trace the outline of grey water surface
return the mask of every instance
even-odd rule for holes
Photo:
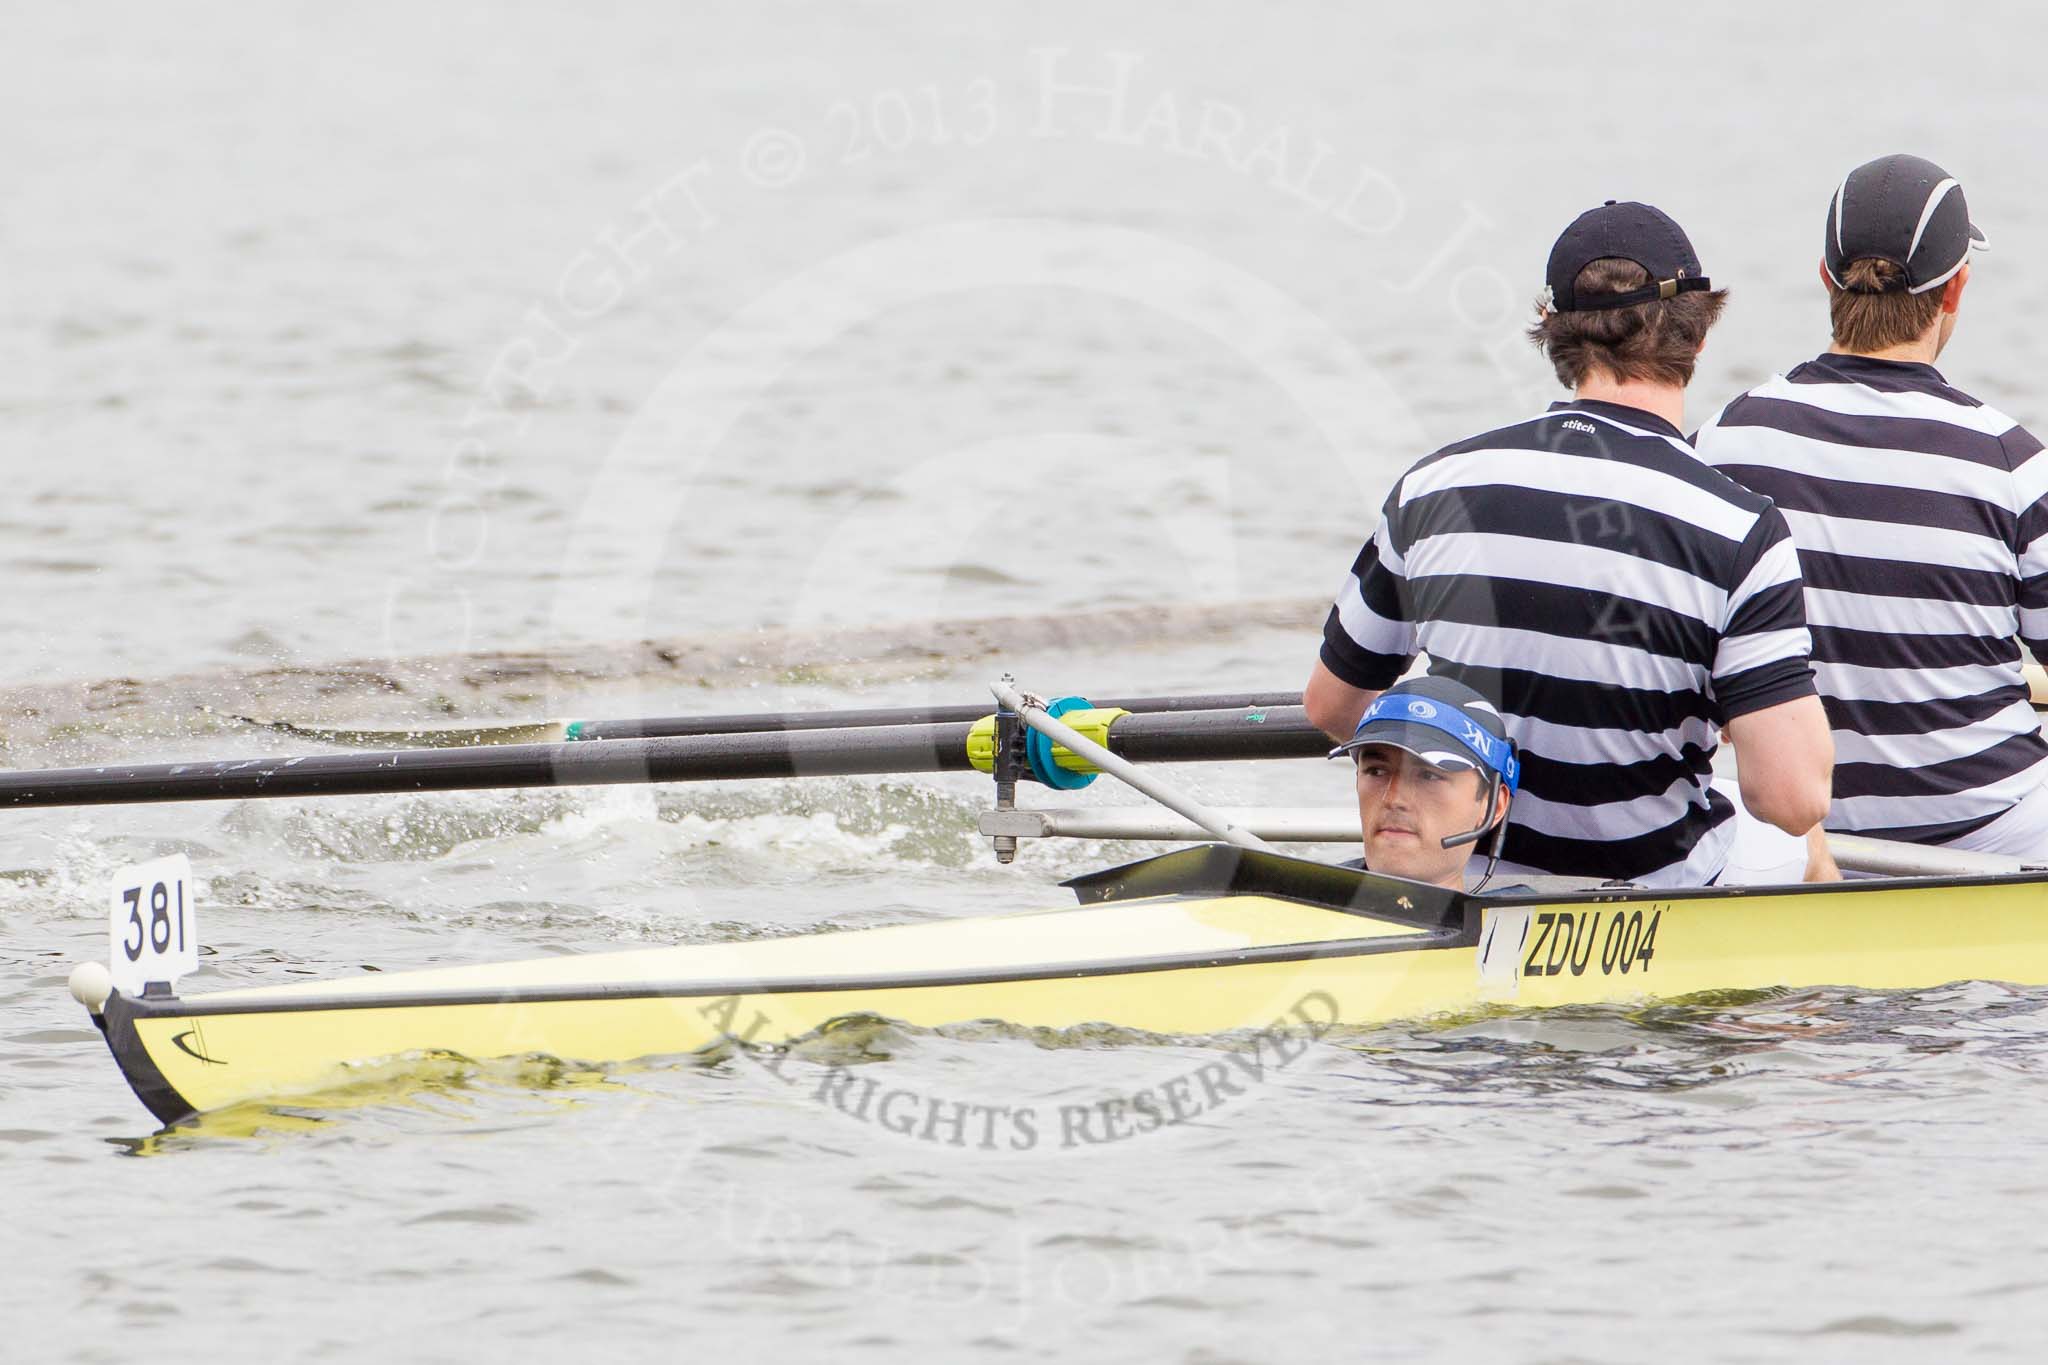
[[[1849,165],[1897,149],[1944,161],[1990,235],[1946,369],[2024,422],[2048,423],[2037,12],[2034,8],[1252,5],[14,6],[0,21],[0,449],[1,687],[40,686],[38,709],[0,714],[9,765],[285,751],[290,742],[194,714],[137,714],[131,679],[219,677],[222,703],[290,675],[323,720],[664,712],[971,699],[999,665],[1047,691],[1295,687],[1314,653],[1313,628],[1034,630],[1017,650],[961,659],[911,646],[922,623],[1316,598],[1333,587],[1407,460],[1558,396],[1519,332],[1556,228],[1601,198],[1647,198],[1677,215],[1734,301],[1701,362],[1694,413],[1825,345],[1815,249],[1827,194]],[[2008,1360],[2032,1354],[2048,1322],[2048,993],[1975,982],[1898,996],[1832,991],[1409,1024],[1326,1038],[1175,1131],[987,1153],[889,1130],[818,1097],[838,1068],[902,1090],[1060,1112],[1199,1072],[1233,1043],[850,1023],[771,1075],[745,1055],[594,1070],[566,1062],[398,1064],[312,1100],[235,1111],[159,1136],[62,985],[72,963],[104,955],[104,882],[124,862],[184,850],[203,878],[204,986],[995,913],[1061,903],[1056,880],[1128,855],[1099,845],[1036,848],[1002,869],[973,836],[978,781],[911,778],[10,813],[0,867],[0,1359],[535,1359],[586,1352],[751,1360]],[[843,657],[727,677],[579,669],[611,646],[758,632],[864,639]],[[1191,769],[1181,778],[1219,803],[1338,804],[1343,773],[1299,763]],[[461,687],[410,662],[480,651],[545,654],[521,682]]]

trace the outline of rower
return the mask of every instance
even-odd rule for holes
[[[1780,506],[1799,548],[1819,686],[1832,724],[1837,760],[1828,830],[2027,857],[2048,851],[2048,748],[2030,704],[2021,647],[2048,661],[2048,457],[2039,441],[2005,415],[1950,385],[1933,364],[1954,332],[1974,250],[1985,245],[1957,181],[1931,161],[1894,154],[1857,167],[1829,200],[1820,275],[1829,299],[1833,342],[1825,353],[1737,397],[1701,428],[1695,439],[1701,458]]]
[[[1479,842],[1492,834],[1486,869],[1471,889],[1483,891],[1498,865],[1509,807],[1519,780],[1519,763],[1498,712],[1477,691],[1446,678],[1420,677],[1380,694],[1366,710],[1352,737],[1329,752],[1331,758],[1347,754],[1354,760],[1364,864],[1370,871],[1466,890],[1466,868]]]
[[[1522,779],[1504,835],[1504,868],[1669,886],[1709,884],[1722,873],[1734,833],[1734,805],[1710,788],[1712,760],[1724,728],[1740,756],[1740,794],[1753,815],[1803,837],[1827,810],[1831,741],[1812,678],[1797,558],[1787,527],[1769,501],[1701,465],[1681,436],[1685,388],[1726,293],[1713,289],[1681,227],[1649,205],[1610,202],[1575,219],[1553,246],[1532,337],[1575,397],[1532,418],[1445,448],[1409,469],[1395,484],[1326,621],[1322,650],[1303,696],[1311,720],[1335,739],[1349,737],[1370,703],[1426,650],[1431,670],[1493,697],[1522,758]]]

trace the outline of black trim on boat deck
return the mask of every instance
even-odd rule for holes
[[[1463,943],[1476,946],[1483,910],[1494,907],[1598,905],[1699,900],[1737,900],[1753,896],[1858,895],[1903,890],[1968,889],[2032,884],[2048,891],[2048,871],[1932,877],[1886,877],[1815,883],[1650,888],[1620,883],[1535,893],[1464,893],[1356,868],[1223,844],[1192,846],[1063,882],[1085,905],[1157,896],[1255,894],[1303,902],[1324,908],[1427,928],[1460,929]]]
[[[1079,876],[1064,882],[1084,905],[1167,895],[1262,895],[1307,903],[1323,908],[1431,929],[1462,924],[1465,895],[1437,886],[1297,857],[1216,843],[1185,848],[1125,865]]]

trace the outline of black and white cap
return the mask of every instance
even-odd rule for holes
[[[1605,310],[1673,297],[1678,293],[1712,288],[1688,239],[1675,220],[1647,203],[1609,201],[1578,216],[1556,240],[1547,262],[1545,295],[1549,308],[1560,313]],[[1606,258],[1626,259],[1642,267],[1650,277],[1650,285],[1623,293],[1605,293],[1580,296],[1575,291],[1576,278],[1588,264]]]
[[[1872,257],[1898,265],[1903,276],[1893,287],[1917,294],[1942,286],[1962,268],[1970,250],[1987,246],[1985,235],[1972,224],[1961,184],[1937,165],[1922,158],[1901,154],[1879,158],[1855,168],[1841,183],[1829,204],[1822,264],[1838,289],[1851,262]]]

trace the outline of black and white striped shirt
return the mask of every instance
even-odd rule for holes
[[[1927,843],[1969,838],[2044,785],[2048,755],[2022,672],[2020,640],[2039,658],[2048,654],[2048,456],[2013,420],[1948,385],[1931,365],[1826,353],[1736,398],[1695,435],[1700,457],[1779,505],[1799,546],[1819,686],[1833,726],[1837,757],[1829,828]]]
[[[1584,400],[1447,448],[1423,460],[1397,481],[1326,622],[1321,659],[1334,675],[1356,688],[1384,690],[1425,650],[1434,673],[1461,680],[1495,701],[1523,756],[1522,789],[1513,802],[1504,858],[1518,867],[1663,885],[1701,884],[1720,874],[1733,838],[1733,806],[1709,787],[1710,765],[1724,720],[1814,692],[1795,549],[1784,522],[1767,500],[1703,466],[1669,423],[1635,408]]]

